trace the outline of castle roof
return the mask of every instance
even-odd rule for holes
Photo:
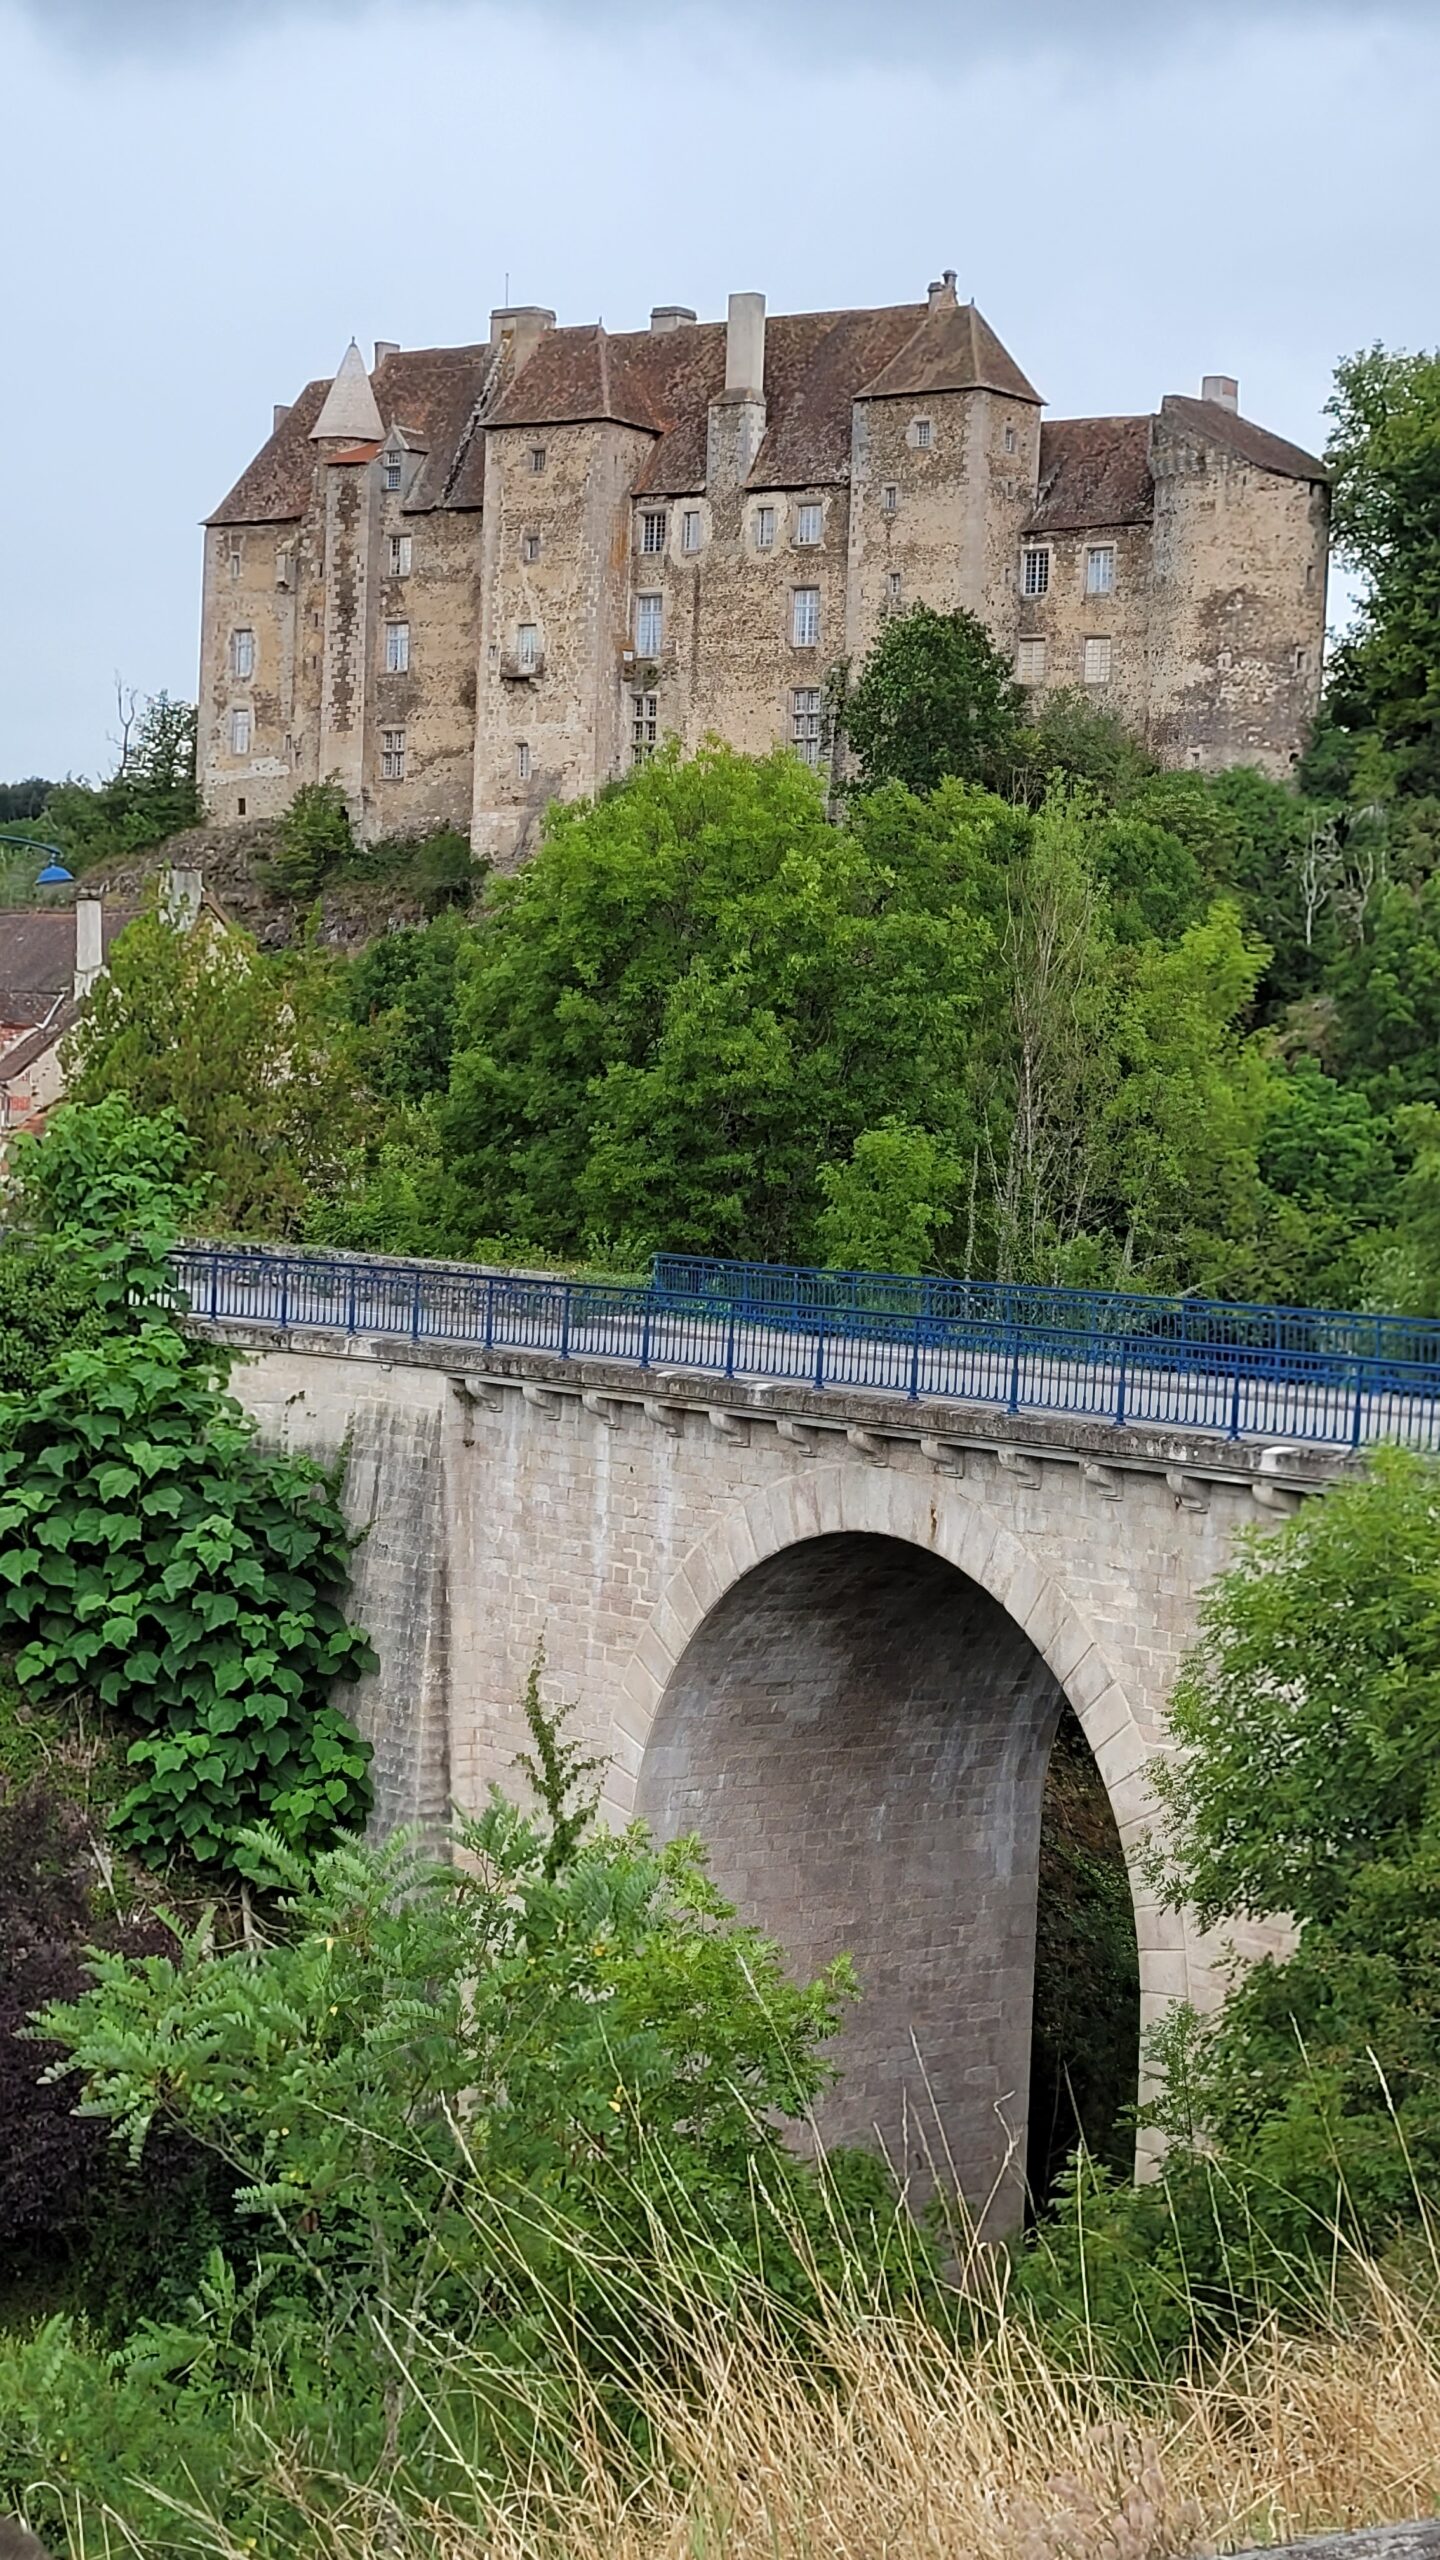
[[[1152,517],[1154,497],[1149,455],[1151,418],[1143,415],[1045,422],[1041,429],[1037,504],[1028,521],[1028,530],[1052,531],[1143,522]]]
[[[51,908],[7,911],[0,915],[0,1027],[27,1031],[50,1022],[61,1000],[70,997],[75,977],[77,928],[74,903]],[[116,937],[141,912],[137,904],[105,899],[102,920],[103,948],[107,956]]]
[[[1244,418],[1221,403],[1168,394],[1161,403],[1161,422],[1175,422],[1198,436],[1227,448],[1239,458],[1275,475],[1309,481],[1325,481],[1329,475],[1325,463],[1316,456]]]
[[[860,397],[915,397],[980,388],[1039,406],[1040,397],[973,303],[959,305],[951,301],[927,307],[913,335],[882,373],[865,387]]]
[[[311,431],[311,441],[338,440],[351,445],[382,438],[384,427],[367,370],[356,342],[352,339]]]
[[[475,418],[495,366],[497,352],[486,344],[449,349],[403,350],[383,357],[370,382],[378,417],[372,434],[354,439],[358,443],[380,442],[398,424],[410,445],[428,453],[405,500],[408,513],[460,502],[450,494],[450,483],[467,450]],[[277,523],[301,519],[310,500],[315,466],[314,434],[333,385],[317,380],[307,386],[209,522],[216,527]]]

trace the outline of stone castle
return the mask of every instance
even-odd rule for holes
[[[1207,375],[1198,398],[1166,396],[1155,415],[1042,421],[1040,396],[948,272],[917,305],[768,317],[760,294],[732,295],[724,324],[660,306],[643,332],[561,327],[539,307],[495,311],[485,344],[415,352],[380,343],[370,372],[353,344],[333,381],[309,384],[207,526],[200,705],[201,787],[215,821],[276,816],[304,781],[337,779],[363,837],[467,826],[477,850],[506,866],[523,858],[549,800],[594,791],[674,735],[689,749],[712,732],[751,752],[786,743],[812,764],[828,759],[827,682],[840,661],[860,662],[889,617],[919,603],[980,614],[1028,687],[1075,688],[1115,711],[1167,765],[1290,771],[1318,704],[1325,617],[1329,489],[1319,460],[1241,417],[1234,381]]]

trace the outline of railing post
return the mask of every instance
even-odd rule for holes
[[[280,1291],[280,1309],[278,1321],[282,1328],[288,1326],[289,1318],[289,1261],[281,1260],[279,1267],[281,1272]]]
[[[348,1277],[346,1315],[346,1334],[353,1336],[357,1330],[357,1314],[356,1305],[358,1272],[356,1266],[353,1262],[348,1265]]]
[[[819,1390],[824,1384],[825,1334],[825,1311],[822,1303],[817,1303],[815,1310],[816,1338],[815,1362],[812,1374],[814,1386]]]
[[[210,1275],[209,1316],[213,1321],[217,1314],[220,1268],[220,1258],[218,1252],[212,1251],[210,1258]]]
[[[494,1339],[494,1317],[495,1283],[494,1274],[486,1275],[485,1288],[485,1308],[484,1347],[487,1353],[493,1349]]]
[[[410,1336],[413,1341],[418,1341],[420,1329],[422,1274],[418,1265],[414,1272],[412,1284],[410,1323]]]
[[[920,1353],[923,1319],[923,1290],[918,1301],[912,1336],[908,1391],[909,1400],[918,1401]]]
[[[1018,1412],[1019,1406],[1021,1339],[1019,1331],[1017,1327],[1014,1331],[1007,1410],[1012,1413]]]
[[[1357,1359],[1355,1392],[1350,1443],[1352,1450],[1358,1450],[1362,1443],[1363,1430],[1364,1384],[1364,1362]]]
[[[565,1283],[562,1290],[561,1329],[559,1347],[559,1356],[563,1359],[568,1359],[570,1355],[572,1300],[572,1284]]]
[[[1240,1434],[1241,1395],[1243,1374],[1238,1365],[1235,1371],[1232,1393],[1228,1437],[1233,1441],[1238,1441]]]
[[[644,1294],[643,1312],[639,1364],[642,1368],[648,1368],[650,1364],[652,1319],[654,1292],[648,1288]]]
[[[733,1379],[735,1372],[735,1341],[736,1319],[734,1302],[732,1298],[727,1319],[724,1373],[727,1379]]]
[[[1127,1336],[1120,1336],[1115,1416],[1116,1427],[1122,1426],[1125,1420],[1127,1377],[1127,1357],[1128,1343]]]

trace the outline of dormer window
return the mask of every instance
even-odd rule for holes
[[[384,455],[382,470],[382,485],[386,492],[399,492],[402,486],[403,456],[399,450],[391,450]]]

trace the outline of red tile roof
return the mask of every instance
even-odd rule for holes
[[[372,379],[385,427],[399,426],[428,452],[407,500],[407,511],[421,511],[440,504],[459,503],[448,495],[448,481],[463,458],[474,413],[489,384],[496,360],[494,349],[484,345],[452,349],[404,350],[383,358]],[[310,439],[330,385],[319,380],[308,385],[208,523],[218,527],[293,521],[303,516],[314,485],[317,452]]]
[[[1153,484],[1149,463],[1150,417],[1142,416],[1051,421],[1041,426],[1038,501],[1027,523],[1031,531],[1055,531],[1094,526],[1115,526],[1146,521],[1153,515]]]
[[[1325,464],[1311,453],[1273,434],[1218,403],[1171,394],[1162,401],[1161,422],[1174,422],[1212,443],[1218,443],[1246,462],[1279,476],[1309,481],[1324,481],[1329,477]]]
[[[0,1024],[27,1029],[47,1022],[58,999],[73,989],[76,948],[76,924],[74,904],[38,910],[0,910]],[[116,938],[141,910],[137,904],[106,899],[103,916],[103,943],[107,955]]]

